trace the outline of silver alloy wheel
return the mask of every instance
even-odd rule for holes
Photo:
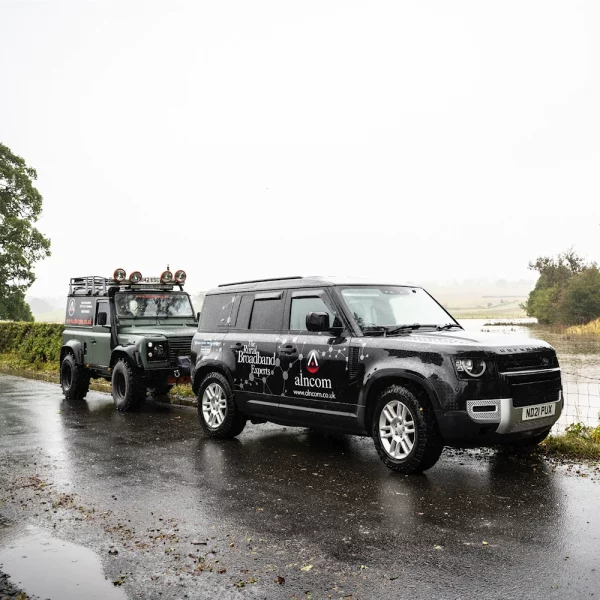
[[[386,404],[381,412],[379,420],[379,434],[381,443],[386,453],[392,458],[396,460],[403,459],[407,457],[413,449],[416,439],[416,433],[414,417],[408,407],[400,401],[396,400],[392,400]]]
[[[227,412],[227,401],[225,393],[222,387],[217,383],[211,383],[204,391],[202,399],[202,410],[204,421],[210,429],[217,429],[225,420]]]

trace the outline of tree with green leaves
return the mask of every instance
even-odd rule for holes
[[[42,196],[32,183],[38,178],[35,169],[28,167],[24,159],[16,155],[6,146],[0,143],[0,320],[34,320],[31,311],[25,300],[25,292],[35,280],[33,269],[36,262],[50,255],[50,241],[34,225],[42,212]]]
[[[594,262],[588,263],[571,249],[554,257],[540,257],[529,263],[529,268],[540,273],[535,288],[530,293],[527,301],[523,306],[529,316],[536,317],[541,324],[554,324],[558,323],[566,325],[583,324],[600,317],[600,272]]]

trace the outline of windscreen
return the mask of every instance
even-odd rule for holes
[[[176,292],[147,292],[142,291],[138,292],[117,293],[115,297],[116,312],[119,317],[128,318],[155,318],[178,317],[193,317],[193,311],[189,297],[186,293]]]
[[[423,289],[400,286],[383,286],[381,287],[347,287],[342,289],[341,294],[344,301],[360,328],[364,330],[375,327],[393,327],[418,324],[423,325],[443,326],[454,321],[435,300],[428,295]]]

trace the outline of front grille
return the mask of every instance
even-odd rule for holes
[[[169,338],[169,357],[171,361],[176,361],[176,357],[181,355],[188,356],[191,354],[191,345],[193,336],[182,336],[184,337]]]
[[[560,372],[557,371],[553,373],[543,374],[537,374],[529,376],[513,376],[509,377],[512,398],[514,407],[522,407],[551,402],[555,402],[559,400],[562,387],[561,383]]]
[[[555,353],[551,351],[546,351],[542,352],[537,352],[505,355],[497,357],[498,368],[501,373],[525,371],[548,369],[558,367],[558,361]]]

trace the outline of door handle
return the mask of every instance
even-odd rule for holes
[[[295,354],[298,352],[296,348],[294,346],[290,345],[285,345],[287,346],[279,346],[278,351],[282,354],[289,354],[287,355]]]
[[[233,350],[241,350],[243,346],[240,342],[233,344],[229,347]]]
[[[91,342],[94,346],[97,342],[95,339],[92,339]]]

